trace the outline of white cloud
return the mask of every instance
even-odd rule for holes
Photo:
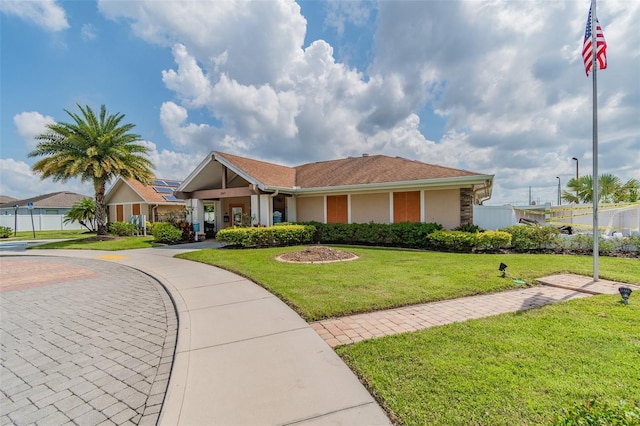
[[[18,134],[25,142],[27,146],[31,149],[36,146],[38,141],[34,138],[47,130],[46,126],[55,123],[53,117],[43,115],[34,111],[29,112],[25,112],[15,115],[13,119]]]
[[[352,155],[383,153],[496,175],[494,202],[526,200],[529,185],[552,194],[558,173],[567,181],[574,173],[573,155],[580,158],[581,174],[590,173],[591,81],[585,77],[580,52],[588,5],[577,2],[558,2],[542,5],[537,1],[443,2],[329,2],[326,23],[342,34],[345,24],[366,25],[374,6],[377,10],[374,58],[365,71],[337,62],[331,45],[320,39],[303,46],[307,22],[294,1],[246,2],[125,2],[100,0],[99,8],[108,18],[129,20],[135,33],[149,41],[172,49],[177,68],[163,71],[163,82],[178,98],[164,103],[159,116],[165,133],[177,148],[193,153],[206,153],[215,148],[291,165]],[[636,122],[640,111],[640,90],[634,70],[640,69],[640,34],[634,28],[640,17],[640,2],[609,0],[601,2],[598,15],[609,44],[609,69],[599,74],[600,100],[601,171],[619,175],[624,180],[640,175],[640,130]],[[439,140],[428,140],[419,129],[433,125],[418,115],[427,108],[447,123]],[[189,112],[200,109],[210,112],[211,122],[189,123]]]
[[[2,0],[0,3],[0,11],[8,15],[14,15],[19,17],[26,21],[30,21],[43,28],[49,31],[60,31],[69,28],[69,26],[64,9],[54,0],[21,0],[17,1],[9,0]]]
[[[194,167],[201,162],[203,156],[199,155],[179,153],[164,149],[158,151],[157,147],[154,143],[147,141],[142,141],[141,144],[145,145],[150,149],[149,158],[156,167],[154,171],[157,177],[163,179],[168,179],[183,180],[192,172]]]
[[[39,195],[62,191],[68,191],[90,196],[93,196],[94,192],[91,184],[81,183],[76,179],[70,179],[65,183],[55,182],[51,179],[42,180],[39,175],[33,173],[30,166],[27,163],[9,158],[4,159],[0,157],[0,194],[14,197],[18,199],[24,199]]]
[[[363,26],[367,21],[371,13],[371,8],[376,5],[371,1],[352,0],[352,1],[329,0],[324,4],[327,9],[327,14],[324,23],[327,27],[333,27],[340,36],[344,35],[345,24],[350,23],[356,26]]]

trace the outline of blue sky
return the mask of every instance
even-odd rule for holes
[[[370,153],[397,156],[495,175],[493,197],[487,204],[526,203],[530,192],[536,202],[555,202],[559,176],[563,185],[575,174],[577,156],[581,174],[591,173],[591,80],[585,76],[580,54],[589,1],[356,1],[144,1],[140,0],[18,1],[1,0],[0,5],[1,32],[0,109],[0,195],[24,198],[63,189],[92,195],[92,187],[71,181],[64,185],[34,176],[30,169],[35,159],[26,157],[48,122],[68,120],[64,110],[77,111],[76,103],[97,109],[104,103],[111,113],[123,113],[150,149],[158,178],[184,179],[212,149],[289,165]],[[609,69],[599,72],[599,172],[616,174],[623,180],[640,177],[640,1],[599,0],[597,13],[608,44]]]

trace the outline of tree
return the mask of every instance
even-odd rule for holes
[[[119,113],[112,115],[108,114],[105,105],[101,106],[99,118],[89,106],[83,107],[78,105],[81,115],[64,110],[74,121],[70,123],[62,122],[47,125],[47,131],[35,138],[40,141],[34,150],[29,153],[29,157],[45,156],[32,166],[32,170],[42,174],[42,179],[51,177],[54,181],[65,181],[76,176],[82,182],[92,182],[95,193],[95,217],[98,235],[107,235],[106,218],[105,191],[108,183],[118,176],[125,178],[133,178],[144,184],[149,184],[153,177],[153,164],[146,156],[149,152],[149,148],[137,142],[141,140],[139,135],[129,132],[136,126],[132,124],[120,124],[125,115]]]
[[[77,222],[91,232],[95,232],[95,217],[96,207],[95,200],[91,198],[84,198],[84,199],[77,201],[65,215],[63,222],[66,223],[70,223]]]
[[[623,186],[619,178],[611,174],[604,174],[599,176],[598,183],[598,198],[599,202],[607,203],[624,202],[631,202],[638,201],[640,193],[640,183],[635,179],[631,179],[626,183]],[[567,190],[562,191],[562,199],[569,203],[593,203],[593,179],[591,175],[584,175],[577,179],[573,178],[567,182]]]

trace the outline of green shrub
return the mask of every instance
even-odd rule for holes
[[[443,251],[464,252],[471,252],[474,247],[476,246],[480,233],[471,233],[460,231],[451,231],[439,230],[433,232],[427,237],[432,248]]]
[[[178,242],[182,239],[183,231],[177,228],[169,222],[156,222],[153,227],[153,235],[156,242],[162,243],[173,244]]]
[[[114,235],[119,236],[132,236],[138,234],[138,229],[136,225],[130,223],[124,222],[114,222],[109,224],[109,232]]]
[[[577,403],[570,409],[563,409],[562,414],[558,415],[554,424],[556,426],[603,425],[617,425],[621,426],[640,425],[640,406],[631,406],[622,401],[616,406],[611,406],[607,404],[597,402],[594,398],[583,403]]]
[[[455,228],[454,230],[472,233],[480,232],[484,232],[484,229],[477,225],[469,223],[465,224],[463,224]]]
[[[640,235],[632,235],[627,238],[627,244],[633,249],[637,251],[640,251]]]
[[[622,238],[605,238],[601,236],[599,239],[598,244],[599,254],[609,254],[614,252],[640,250],[640,236],[633,236]],[[585,234],[581,233],[572,236],[566,240],[564,247],[565,248],[572,250],[588,252],[593,252],[593,238],[592,234]]]
[[[8,238],[13,232],[12,228],[3,226],[0,226],[0,238]]]
[[[310,243],[316,230],[315,227],[308,225],[281,225],[270,227],[258,227],[254,228],[246,227],[242,227],[226,228],[219,231],[216,236],[218,241],[229,243],[230,245],[246,247],[264,247],[285,246],[306,244]]]
[[[494,250],[507,248],[511,246],[512,235],[510,233],[502,231],[485,231],[487,232],[476,233],[476,249],[483,250]]]
[[[512,236],[511,245],[514,250],[521,251],[545,249],[553,249],[561,247],[562,243],[560,239],[560,230],[552,226],[540,226],[514,225],[501,230],[510,233]]]
[[[426,237],[434,231],[443,229],[440,224],[430,223],[411,223],[407,222],[390,224],[371,223],[355,223],[351,224],[335,223],[326,224],[317,222],[307,222],[302,224],[313,225],[316,229],[313,242],[340,244],[356,244],[382,246],[417,248],[428,248],[429,242]]]

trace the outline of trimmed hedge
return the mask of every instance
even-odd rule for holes
[[[432,223],[411,223],[407,222],[390,224],[371,223],[355,223],[351,224],[333,223],[326,224],[317,222],[308,222],[303,224],[314,226],[317,230],[313,238],[316,243],[351,244],[398,247],[417,248],[425,249],[430,248],[427,236],[437,230],[444,229],[440,224]]]
[[[536,226],[514,225],[500,230],[507,232],[512,235],[511,244],[512,248],[517,251],[522,251],[548,249],[553,249],[561,246],[561,233],[559,229],[553,226]]]
[[[316,231],[316,227],[309,225],[294,225],[289,224],[280,226],[266,227],[240,227],[226,228],[219,231],[216,235],[217,240],[234,246],[251,247],[263,247],[284,246],[308,244],[312,242],[313,236]]]
[[[438,250],[458,252],[471,252],[476,250],[491,251],[501,249],[509,248],[511,241],[511,234],[501,231],[496,231],[476,232],[472,233],[463,231],[445,231],[439,230],[430,234],[427,238],[431,245],[431,248]]]

